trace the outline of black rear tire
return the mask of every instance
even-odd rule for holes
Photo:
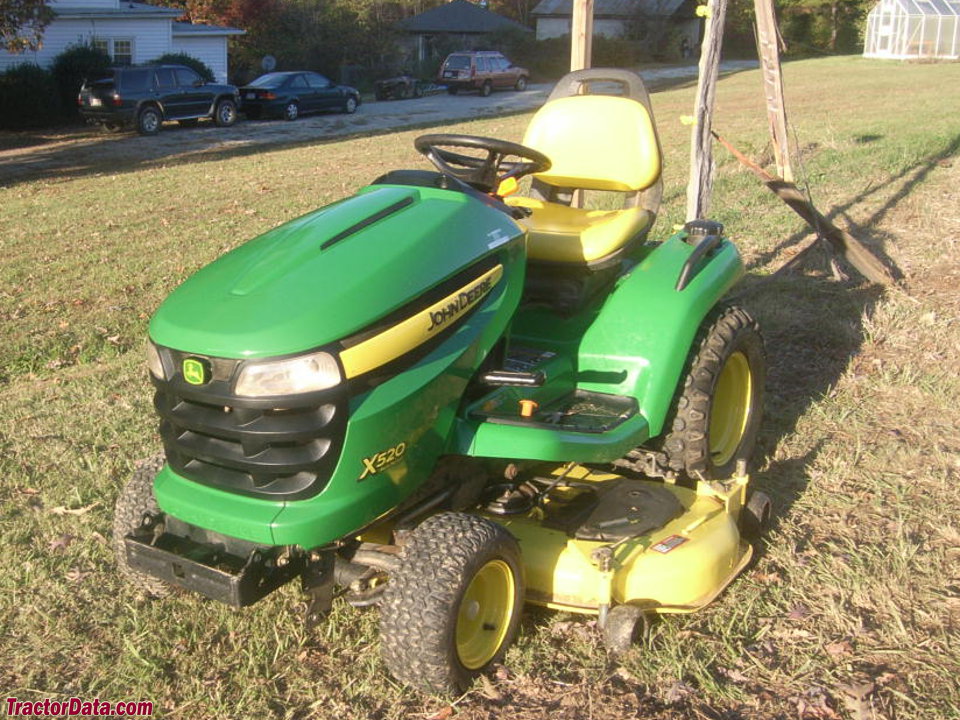
[[[144,513],[159,513],[159,508],[153,494],[153,480],[166,461],[162,453],[138,463],[132,476],[118,497],[115,506],[112,534],[113,546],[118,568],[123,576],[138,590],[151,597],[164,597],[170,593],[171,587],[159,579],[132,570],[127,562],[124,538],[140,527]]]
[[[383,659],[390,672],[400,681],[429,693],[444,695],[460,693],[479,675],[501,660],[518,628],[524,596],[523,572],[519,547],[515,539],[499,525],[474,515],[448,512],[430,517],[412,533],[403,548],[400,569],[391,575],[381,606],[381,638]]]
[[[670,430],[655,448],[663,452],[670,469],[705,479],[732,477],[738,461],[748,461],[753,451],[761,422],[763,390],[766,370],[763,342],[757,322],[743,309],[733,304],[717,308],[707,317],[695,339],[680,391],[665,425]]]
[[[483,97],[488,97],[492,92],[492,87],[491,82],[487,81],[483,83],[480,89],[480,95]]]
[[[140,111],[137,117],[137,132],[143,135],[154,135],[158,133],[162,124],[162,115],[159,109],[154,106],[147,106]]]

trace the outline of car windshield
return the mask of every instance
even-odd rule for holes
[[[470,57],[465,55],[453,55],[448,58],[445,64],[446,69],[455,69],[457,70],[470,68]]]
[[[284,73],[270,73],[259,77],[247,85],[248,87],[271,88],[280,87],[289,76]]]

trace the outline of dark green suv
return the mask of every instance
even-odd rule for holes
[[[150,65],[112,68],[103,73],[85,80],[78,97],[80,113],[88,122],[99,123],[112,132],[132,125],[143,135],[157,134],[164,120],[177,120],[183,125],[192,125],[202,118],[212,118],[218,126],[230,126],[236,121],[239,96],[237,88],[231,85],[207,83],[199,74],[189,67],[178,65]]]

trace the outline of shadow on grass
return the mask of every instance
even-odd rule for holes
[[[840,216],[847,222],[853,235],[870,249],[892,273],[897,282],[904,279],[902,272],[886,251],[887,244],[896,239],[892,234],[876,230],[877,226],[895,206],[911,194],[918,185],[926,180],[932,170],[957,154],[960,149],[960,133],[941,149],[924,157],[883,182],[869,187],[843,204],[831,207],[825,217],[833,222]],[[894,186],[900,181],[904,181],[897,191],[863,223],[855,223],[849,216],[850,210],[882,190]],[[757,256],[747,270],[752,270],[767,265],[786,250],[794,248],[811,235],[812,229],[806,227],[787,238],[770,250]],[[856,139],[858,143],[875,141],[880,136],[862,136]]]

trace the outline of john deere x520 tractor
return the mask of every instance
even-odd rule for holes
[[[769,500],[749,490],[745,466],[760,422],[764,361],[758,326],[743,309],[719,302],[744,272],[738,252],[715,222],[696,220],[661,243],[647,240],[661,197],[661,153],[647,94],[638,75],[616,70],[587,70],[566,76],[531,121],[522,144],[464,135],[424,135],[414,143],[437,170],[393,170],[349,197],[267,232],[200,270],[170,295],[150,321],[148,361],[164,454],[141,465],[117,501],[114,535],[120,568],[150,595],[178,585],[238,607],[251,604],[288,582],[299,578],[316,621],[339,595],[356,606],[380,606],[383,661],[396,678],[429,692],[456,692],[500,659],[515,634],[524,602],[596,616],[610,650],[623,651],[650,613],[685,613],[701,608],[717,596],[751,558],[749,539],[769,516]],[[620,195],[620,210],[586,209],[575,199],[582,193]],[[533,178],[526,196],[515,194],[522,175]]]

